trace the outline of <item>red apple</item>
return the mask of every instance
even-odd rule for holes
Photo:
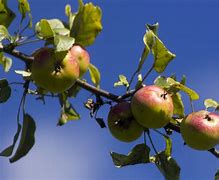
[[[185,118],[183,120],[181,124],[180,129],[182,136],[187,145],[194,149],[201,150],[208,150],[212,148],[216,145],[219,144],[219,114],[213,113],[203,110],[200,111],[191,113]]]
[[[132,112],[137,122],[143,126],[147,128],[160,128],[166,125],[170,121],[173,114],[173,104],[171,96],[164,90],[163,89],[159,87],[154,85],[149,85],[151,86],[146,86],[140,89],[136,92],[132,98],[131,103]]]
[[[121,102],[119,103],[113,107],[111,109],[108,115],[108,126],[111,133],[115,138],[121,141],[128,142],[134,141],[135,140],[140,137],[143,131],[143,129],[135,120],[133,116],[131,111],[131,107],[130,103],[126,102]]]
[[[87,51],[82,47],[78,45],[74,45],[70,50],[71,53],[73,58],[78,62],[80,70],[80,74],[79,77],[82,77],[86,72],[89,66],[90,62],[90,57]]]
[[[66,90],[72,86],[76,81],[76,80],[79,76],[79,66],[76,60],[72,56],[70,52],[55,52],[55,49],[45,47],[40,49],[33,53],[34,59],[31,69],[32,74],[32,78],[36,85],[44,89],[54,93],[62,92]]]

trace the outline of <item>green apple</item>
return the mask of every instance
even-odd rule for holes
[[[131,111],[131,107],[130,103],[126,102],[121,102],[112,107],[108,115],[108,127],[112,135],[117,139],[124,142],[130,142],[135,140],[140,137],[143,131],[143,129],[135,120],[133,116]]]
[[[219,144],[219,115],[215,113],[213,113],[203,110],[200,111],[191,113],[187,117],[183,119],[180,126],[180,130],[183,138],[187,145],[194,149],[199,150],[208,150]]]
[[[166,125],[170,121],[173,114],[173,104],[171,96],[164,90],[163,89],[159,87],[154,85],[149,85],[151,86],[146,86],[140,89],[136,92],[132,98],[131,103],[132,112],[137,122],[143,126],[147,128],[160,128]]]
[[[64,91],[71,87],[76,81],[79,76],[79,66],[77,62],[72,56],[70,52],[71,51],[65,52],[55,52],[54,48],[49,48],[46,47],[38,49],[36,52],[33,53],[34,59],[31,69],[32,74],[31,76],[36,85],[48,91],[55,93],[63,92]]]
[[[90,62],[90,57],[88,52],[82,47],[78,45],[74,45],[70,50],[72,56],[79,64],[80,73],[79,77],[81,77],[85,74],[88,69]]]

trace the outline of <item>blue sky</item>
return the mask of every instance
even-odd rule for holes
[[[177,55],[175,59],[162,75],[170,75],[175,73],[179,79],[183,75],[187,75],[187,85],[197,91],[200,95],[200,100],[194,102],[195,110],[204,109],[203,100],[207,98],[212,98],[219,101],[218,91],[219,87],[218,81],[219,77],[218,71],[219,63],[219,24],[218,20],[219,14],[219,2],[215,1],[165,1],[158,0],[154,1],[140,0],[133,1],[129,0],[117,0],[103,1],[97,0],[92,2],[102,8],[103,14],[103,30],[92,46],[88,48],[92,63],[96,65],[101,72],[101,87],[117,94],[124,93],[124,88],[114,89],[113,85],[120,73],[129,77],[134,71],[143,48],[143,43],[142,39],[145,32],[145,24],[159,22],[159,36],[168,48]],[[89,113],[82,105],[91,94],[83,90],[76,99],[72,101],[75,107],[82,116],[81,120],[69,123],[62,127],[56,126],[60,111],[58,101],[54,99],[46,99],[46,106],[32,97],[27,97],[27,110],[34,118],[37,124],[36,139],[36,144],[27,156],[14,164],[10,164],[7,158],[0,158],[0,179],[7,180],[66,180],[75,179],[79,180],[126,179],[148,179],[155,180],[163,178],[154,165],[138,165],[119,169],[115,168],[109,155],[110,150],[126,154],[136,144],[142,142],[142,138],[129,144],[118,141],[112,137],[107,129],[100,129],[94,120],[89,117]],[[184,146],[181,136],[174,132],[173,139],[173,156],[181,166],[181,179],[197,179],[204,180],[213,179],[216,171],[219,167],[219,161],[214,156],[207,152],[196,151]],[[16,128],[16,113],[21,94],[21,88],[13,85],[13,97],[5,104],[0,105],[1,116],[0,121],[0,149],[4,148],[10,144]],[[67,3],[72,5],[73,10],[77,10],[77,0],[39,0],[30,2],[34,23],[43,18],[59,18],[63,20],[67,20],[64,14],[64,8]],[[7,74],[0,70],[0,78],[6,77],[11,81],[21,81],[21,78],[14,74],[13,70],[23,68],[23,64],[15,59],[11,72]],[[164,148],[164,143],[161,137],[153,134],[153,138],[158,149]],[[29,54],[39,46],[29,45],[19,49]],[[107,118],[108,107],[104,107],[100,113],[101,117]],[[157,74],[153,72],[145,83],[152,83]],[[187,114],[191,111],[185,95],[185,104]],[[15,1],[8,1],[13,10],[17,10]],[[144,68],[145,73],[148,68],[152,59],[149,59]],[[11,25],[11,33],[15,30],[17,26]]]

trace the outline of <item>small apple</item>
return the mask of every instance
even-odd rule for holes
[[[187,117],[183,119],[180,126],[180,130],[183,138],[187,145],[194,149],[199,150],[208,150],[212,148],[216,145],[219,144],[219,114],[214,113],[203,110],[200,111],[191,113]]]
[[[130,103],[126,102],[121,102],[112,107],[108,115],[108,126],[111,133],[115,138],[121,141],[126,142],[130,142],[135,140],[140,137],[143,131],[143,129],[135,120],[133,116],[131,111],[131,107]]]
[[[132,112],[137,122],[143,126],[147,128],[160,128],[164,126],[170,121],[173,114],[173,104],[171,96],[164,90],[163,89],[159,87],[154,85],[149,85],[151,86],[146,86],[140,89],[136,92],[132,98],[131,103]]]
[[[70,50],[72,57],[77,61],[79,65],[80,73],[79,77],[82,77],[86,72],[89,66],[90,62],[90,57],[87,51],[82,47],[78,45],[74,45]]]
[[[72,86],[76,81],[76,80],[79,76],[79,66],[77,62],[72,56],[70,52],[55,52],[55,50],[51,48],[44,47],[39,49],[33,53],[34,59],[31,69],[32,74],[31,76],[36,85],[44,89],[54,93],[62,92],[66,90]]]

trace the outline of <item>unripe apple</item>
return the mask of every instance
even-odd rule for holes
[[[121,141],[128,142],[134,141],[135,140],[140,137],[143,131],[143,129],[135,120],[133,116],[131,111],[131,107],[130,103],[126,102],[121,102],[119,103],[113,107],[111,109],[108,115],[108,126],[111,133],[115,138]]]
[[[36,85],[44,89],[54,93],[62,92],[66,90],[72,86],[76,81],[76,80],[79,76],[79,66],[77,62],[72,56],[70,52],[55,52],[55,49],[45,47],[40,49],[33,53],[34,59],[31,69],[32,74],[31,76]]]
[[[187,145],[194,149],[201,150],[208,150],[219,144],[219,115],[215,113],[210,112],[203,110],[200,111],[191,113],[187,117],[183,119],[180,126],[180,130],[183,138]]]
[[[160,128],[166,125],[170,121],[173,114],[173,104],[171,96],[164,90],[163,89],[159,87],[154,85],[149,85],[151,86],[146,86],[140,89],[136,92],[132,98],[131,103],[132,112],[137,122],[143,126],[147,128]]]
[[[70,50],[72,57],[78,62],[80,70],[80,74],[79,77],[82,77],[86,72],[89,66],[90,62],[90,57],[87,51],[82,47],[78,45],[74,45]]]

